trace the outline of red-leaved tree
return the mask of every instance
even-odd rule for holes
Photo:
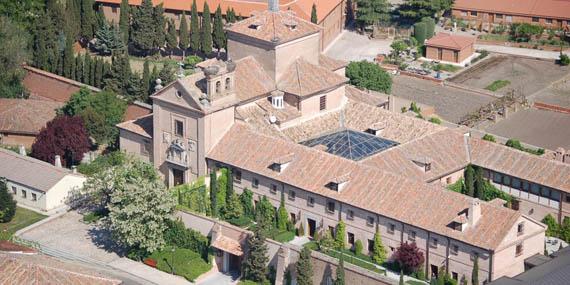
[[[399,263],[401,268],[407,273],[415,272],[424,262],[424,255],[414,243],[409,244],[406,242],[399,247],[395,253],[395,260]]]
[[[44,127],[40,132],[32,146],[31,156],[36,158],[54,164],[56,154],[61,156],[62,164],[68,167],[78,163],[82,158],[84,153],[88,151],[91,145],[88,134],[80,117],[57,116]]]

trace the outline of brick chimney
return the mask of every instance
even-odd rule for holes
[[[468,212],[468,216],[469,226],[473,226],[477,223],[481,216],[481,208],[479,199],[475,198],[473,199],[472,199],[470,207]]]
[[[62,165],[61,159],[60,155],[55,155],[54,165],[57,167],[60,167],[61,169]]]
[[[275,12],[279,12],[279,0],[269,0],[268,3],[269,12],[270,11]]]

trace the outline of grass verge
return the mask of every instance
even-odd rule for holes
[[[193,281],[201,275],[207,272],[212,268],[212,264],[204,261],[199,254],[191,250],[182,248],[175,248],[173,252],[172,247],[166,247],[161,251],[154,251],[149,257],[157,262],[157,269],[169,273],[173,273],[183,277],[190,281]]]
[[[508,80],[497,80],[495,81],[486,87],[484,88],[487,90],[493,91],[494,92],[509,85],[511,82]]]
[[[26,208],[17,207],[16,212],[13,218],[10,222],[6,223],[0,223],[0,240],[9,240],[13,235],[17,231],[37,222],[47,217],[47,216],[40,214],[30,210],[24,209]]]

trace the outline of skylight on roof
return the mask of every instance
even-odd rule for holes
[[[397,145],[399,143],[366,133],[347,129],[321,136],[317,138],[307,140],[299,143],[309,147],[316,147],[323,148],[326,152],[346,158],[357,161]]]

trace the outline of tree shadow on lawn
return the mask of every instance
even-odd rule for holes
[[[113,240],[111,236],[111,232],[102,225],[96,225],[89,229],[88,234],[91,240],[98,248],[103,249],[108,252],[116,253],[118,255],[122,257],[126,256],[128,252],[127,248],[119,244]]]

